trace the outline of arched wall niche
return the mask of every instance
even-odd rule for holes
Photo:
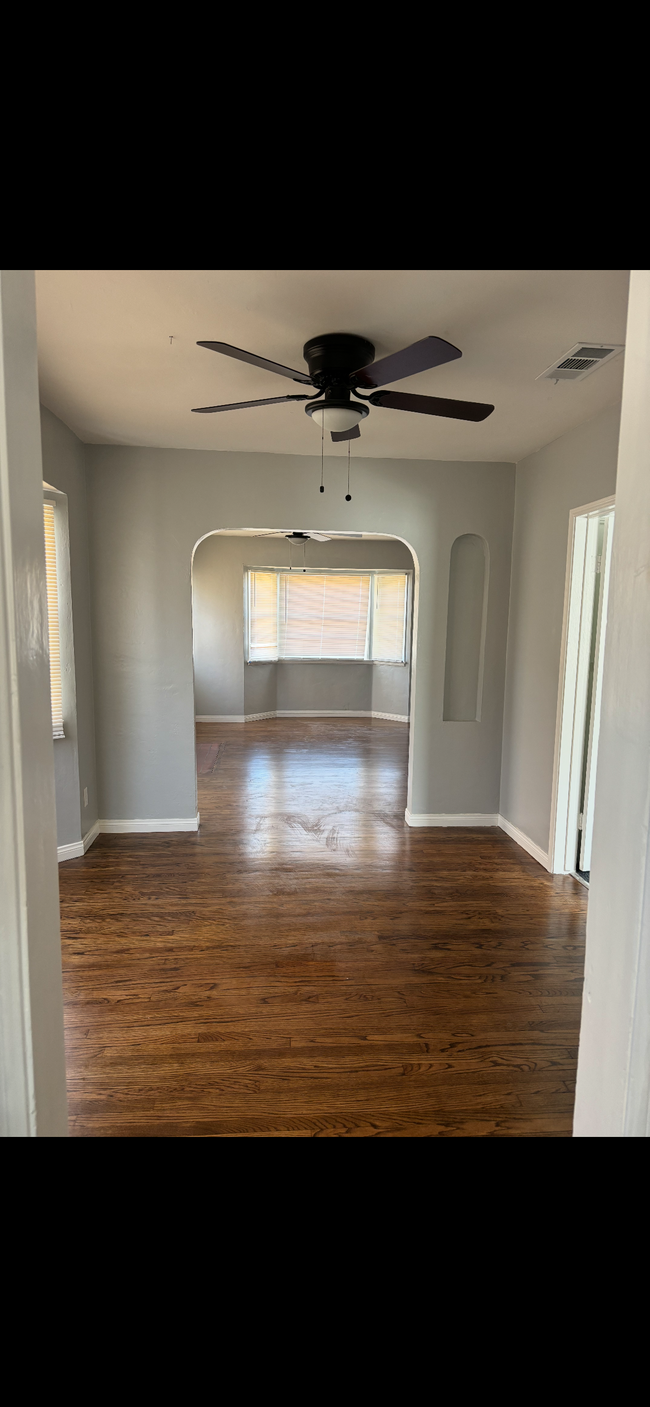
[[[457,537],[453,543],[450,556],[443,717],[443,722],[480,722],[481,711],[487,613],[489,562],[488,544],[483,537],[470,533]]]

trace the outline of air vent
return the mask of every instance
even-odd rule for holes
[[[624,344],[588,344],[578,343],[558,359],[555,363],[535,379],[564,380],[580,380],[589,375],[601,365],[617,356],[624,348]]]

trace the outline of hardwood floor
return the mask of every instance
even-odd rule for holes
[[[407,725],[366,719],[275,720],[247,724],[197,725],[200,743],[221,743],[218,751],[202,748],[199,784],[200,831],[196,834],[101,836],[85,856],[59,866],[71,1135],[98,1137],[307,1137],[570,1136],[583,975],[587,891],[572,877],[550,876],[503,832],[496,829],[410,829],[405,825]]]

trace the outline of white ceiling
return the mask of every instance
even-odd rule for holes
[[[620,399],[624,358],[619,356],[581,382],[536,381],[537,376],[576,343],[625,342],[629,271],[423,270],[45,270],[36,272],[40,400],[85,442],[299,454],[320,454],[320,433],[299,402],[210,415],[192,415],[192,407],[299,392],[289,380],[196,346],[199,340],[221,340],[303,371],[302,347],[309,337],[338,330],[362,335],[375,343],[376,359],[431,334],[444,338],[462,349],[462,359],[395,384],[398,390],[495,404],[495,412],[483,423],[473,424],[373,407],[351,452],[356,456],[454,460],[517,461]],[[329,443],[326,453],[347,456],[347,446]]]

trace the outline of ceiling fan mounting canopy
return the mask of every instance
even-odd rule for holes
[[[353,373],[374,361],[375,351],[374,345],[365,338],[350,334],[334,333],[312,338],[303,347],[303,356],[308,365],[310,378],[313,384],[323,390],[327,386],[339,383],[349,386],[354,379]]]

